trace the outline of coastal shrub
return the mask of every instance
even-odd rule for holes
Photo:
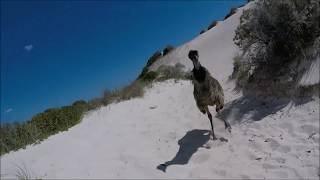
[[[100,107],[104,105],[105,105],[103,99],[101,98],[94,98],[90,100],[89,99],[87,106],[89,111],[90,110],[95,109]]]
[[[236,89],[239,90],[245,86],[247,82],[250,75],[250,65],[249,65],[244,61],[240,55],[238,55],[233,58],[233,72],[231,76],[228,78],[233,79],[236,81]]]
[[[173,50],[174,50],[174,46],[170,45],[168,45],[163,49],[163,53],[162,53],[164,57],[166,55]]]
[[[159,72],[157,71],[150,71],[146,73],[145,76],[144,76],[140,79],[143,81],[150,82],[154,80],[159,76]]]
[[[205,30],[201,30],[199,34],[202,34],[207,31]]]
[[[142,71],[138,77],[138,79],[143,78],[148,71],[148,68],[156,61],[161,57],[162,57],[162,53],[160,51],[156,51],[148,60],[146,65],[144,67]]]
[[[225,20],[231,16],[236,13],[237,9],[238,8],[232,7],[229,12],[224,18],[224,20]]]
[[[244,11],[240,19],[240,25],[237,27],[234,39],[235,44],[242,50],[241,63],[248,67],[251,71],[248,77],[240,83],[246,92],[254,93],[258,95],[277,96],[284,96],[289,97],[293,95],[297,89],[299,80],[305,71],[309,68],[311,63],[319,56],[320,52],[319,38],[320,34],[319,27],[320,17],[318,12],[319,8],[319,3],[315,0],[308,0],[304,1],[296,0],[284,0],[280,1],[274,0],[257,1],[253,7]]]
[[[214,21],[208,26],[207,30],[209,30],[214,27],[218,24],[218,21],[214,20],[216,21]]]
[[[58,133],[58,132],[67,130],[71,127],[80,122],[81,118],[83,114],[87,109],[86,103],[83,101],[79,101],[70,106],[66,106],[59,108],[54,108],[48,109],[43,112],[33,116],[31,120],[26,122],[18,123],[19,122],[1,124],[1,128],[0,133],[1,137],[0,141],[1,147],[1,154],[7,153],[12,150],[17,150],[21,148],[25,148],[29,144],[36,143],[45,139],[51,135]]]

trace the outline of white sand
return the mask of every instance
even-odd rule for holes
[[[17,170],[16,166],[25,167],[32,178],[138,178],[198,178],[208,178],[215,179],[226,178],[245,179],[249,178],[286,179],[319,179],[319,99],[315,98],[305,103],[298,104],[291,102],[271,102],[264,104],[245,98],[233,91],[234,86],[233,82],[228,82],[227,77],[232,73],[232,58],[237,51],[232,41],[234,30],[238,23],[241,11],[234,15],[214,28],[175,50],[167,61],[161,60],[154,68],[160,64],[181,62],[191,68],[191,63],[186,59],[186,54],[189,49],[194,48],[200,50],[200,60],[221,83],[225,92],[226,104],[224,110],[219,117],[214,117],[215,132],[218,138],[223,137],[229,142],[215,141],[208,141],[209,136],[207,132],[210,128],[209,120],[197,110],[192,94],[193,86],[189,81],[177,81],[171,80],[161,83],[157,83],[147,90],[144,97],[114,104],[87,113],[81,123],[66,131],[50,137],[40,144],[29,146],[24,149],[1,156],[1,178],[15,177]],[[225,131],[223,122],[218,118],[226,118],[232,123],[232,134]],[[159,165],[166,162],[170,163],[165,172],[158,169],[164,167]],[[214,108],[210,108],[211,112],[215,115]]]
[[[302,77],[300,81],[300,85],[306,86],[311,85],[312,85],[316,84],[320,82],[320,57],[319,57],[314,61],[313,61],[308,71],[305,72]]]

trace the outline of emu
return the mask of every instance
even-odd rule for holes
[[[211,76],[209,72],[206,68],[202,66],[198,60],[199,56],[197,50],[190,50],[188,56],[189,58],[192,62],[194,67],[192,71],[192,81],[194,85],[194,92],[193,90],[194,97],[196,104],[199,109],[203,114],[207,114],[210,121],[212,133],[212,139],[215,140],[217,139],[214,133],[213,125],[212,120],[212,116],[209,110],[208,106],[212,106],[216,105],[216,112],[219,113],[219,111],[223,108],[224,104],[224,95],[223,90],[221,86],[217,80]],[[228,121],[224,119],[223,119],[225,126],[225,127],[231,134],[231,127]]]

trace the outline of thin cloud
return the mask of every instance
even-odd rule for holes
[[[24,46],[24,49],[29,52],[35,47],[31,44],[28,45]]]
[[[9,113],[13,111],[13,109],[11,108],[9,108],[4,111],[7,113]]]

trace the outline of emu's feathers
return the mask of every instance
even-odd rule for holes
[[[193,69],[192,73],[193,73],[194,92],[193,92],[196,103],[198,107],[201,112],[205,113],[206,111],[207,106],[212,106],[216,105],[216,109],[217,111],[223,108],[224,104],[224,97],[223,90],[221,86],[217,80],[211,76],[209,72],[205,67],[201,66],[199,70]]]

